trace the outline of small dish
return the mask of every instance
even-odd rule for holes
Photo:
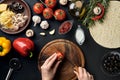
[[[72,28],[73,24],[74,21],[72,20],[66,20],[68,21],[64,21],[60,26],[58,32],[60,34],[65,34],[69,32]]]
[[[103,57],[102,64],[102,70],[108,75],[112,76],[116,76],[120,75],[120,53],[116,51],[111,51],[113,52],[110,52]]]

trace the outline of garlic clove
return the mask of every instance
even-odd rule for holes
[[[41,32],[40,35],[44,36],[47,35],[43,32]]]
[[[55,33],[55,29],[54,29],[50,31],[49,34],[52,35]]]

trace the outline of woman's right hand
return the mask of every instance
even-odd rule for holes
[[[74,70],[74,72],[76,75],[78,79],[79,80],[94,80],[93,76],[91,75],[90,74],[90,73],[86,71],[87,70],[81,67],[77,67],[79,68],[76,70]]]

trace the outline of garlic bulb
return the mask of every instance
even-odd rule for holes
[[[68,2],[68,0],[59,0],[59,3],[62,5],[66,5]]]
[[[75,34],[75,38],[78,44],[81,45],[84,43],[85,39],[84,31],[83,30],[80,26],[81,25],[78,25],[78,29],[77,29]]]
[[[35,15],[32,17],[32,19],[34,23],[34,27],[39,23],[41,22],[41,18],[39,16]]]
[[[48,22],[45,20],[41,22],[40,27],[43,29],[47,29],[49,26]]]

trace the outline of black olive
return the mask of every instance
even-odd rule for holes
[[[21,3],[17,2],[14,4],[18,7],[20,4]]]
[[[120,59],[119,55],[115,55],[115,59],[119,60]]]
[[[23,6],[21,5],[19,5],[18,9],[21,10],[23,9]]]

